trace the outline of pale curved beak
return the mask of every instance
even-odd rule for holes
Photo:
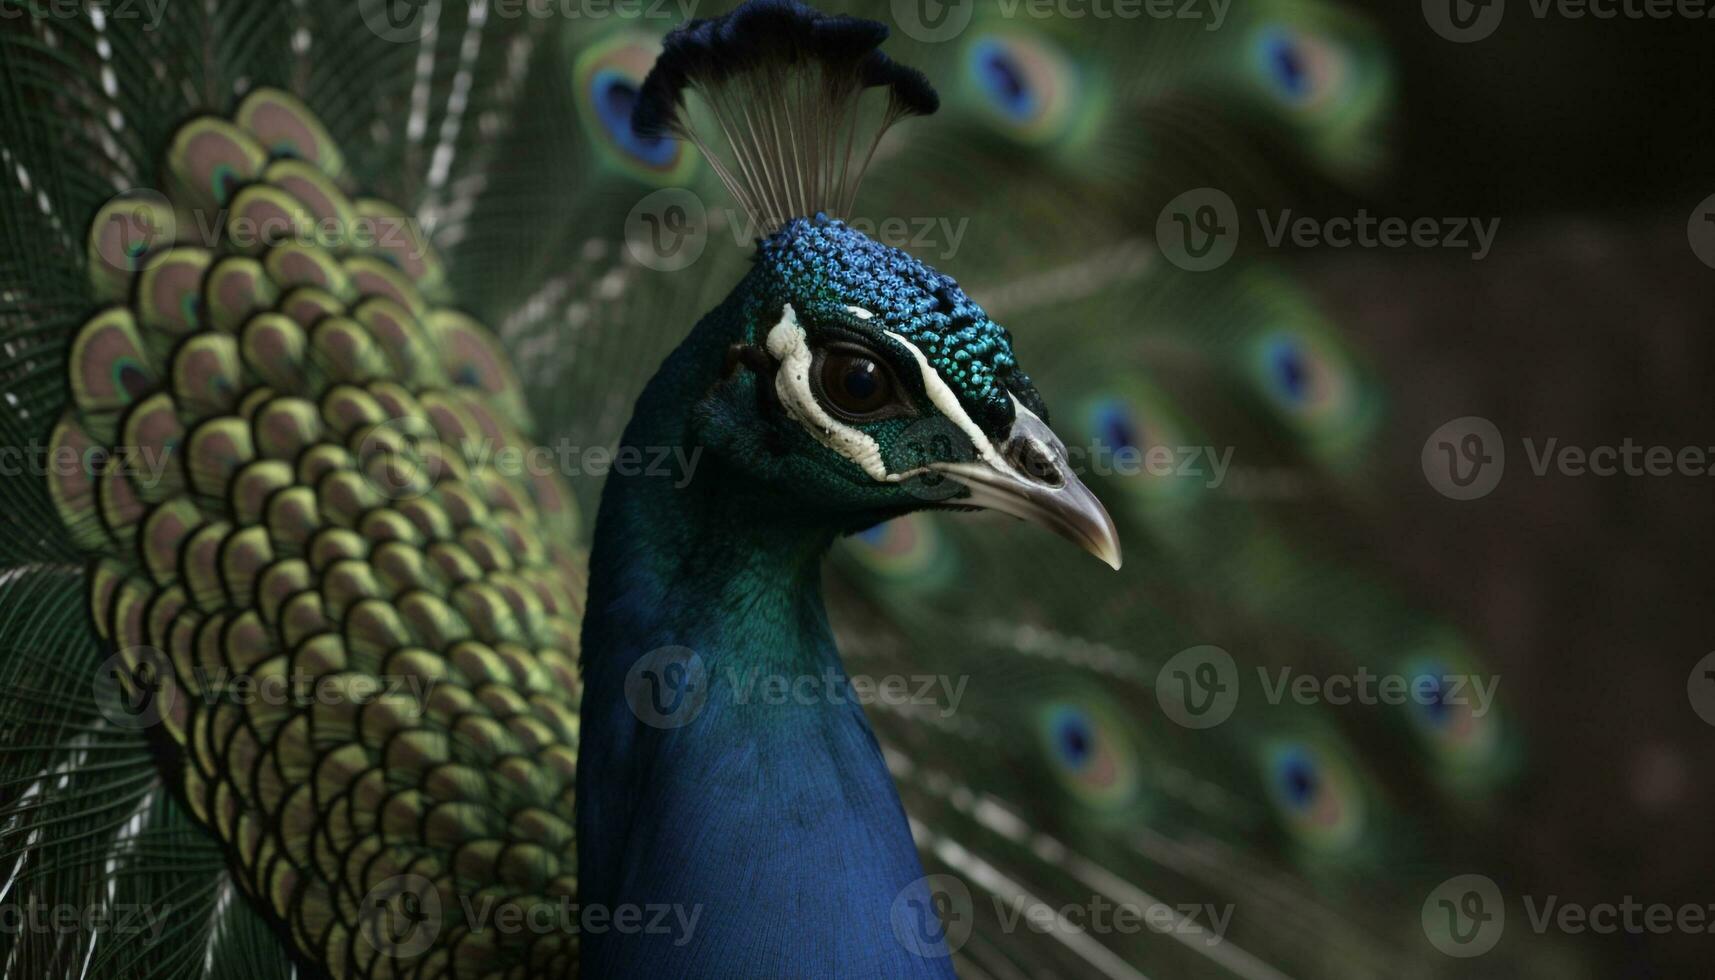
[[[970,495],[948,502],[1006,513],[1050,530],[1077,544],[1116,570],[1122,566],[1122,555],[1117,529],[1101,502],[1072,472],[1065,446],[1045,423],[1021,407],[1008,435],[995,446],[990,458],[969,462],[930,464],[930,468],[954,478],[968,490]]]

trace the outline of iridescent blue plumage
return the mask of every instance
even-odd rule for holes
[[[983,428],[1000,431],[1014,419],[1012,396],[1046,421],[1048,412],[1029,377],[1019,368],[1008,331],[992,320],[953,280],[902,250],[882,244],[839,221],[820,214],[812,219],[795,219],[762,243],[758,251],[758,281],[746,314],[757,319],[765,309],[790,301],[805,304],[798,312],[833,320],[849,319],[845,307],[855,305],[873,314],[872,318],[854,326],[877,337],[890,330],[915,344]]]

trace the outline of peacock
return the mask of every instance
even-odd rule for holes
[[[833,3],[759,0],[701,19],[667,3],[580,9],[480,0],[62,5],[0,0],[0,172],[6,231],[0,250],[0,441],[6,452],[0,587],[0,922],[0,956],[6,977],[1289,977],[1586,975],[1580,949],[1523,934],[1475,960],[1451,956],[1436,888],[1459,874],[1508,866],[1488,838],[1527,745],[1509,709],[1438,696],[1361,714],[1265,698],[1256,678],[1366,666],[1429,682],[1483,675],[1483,655],[1456,625],[1387,580],[1363,529],[1382,506],[1367,448],[1386,400],[1358,345],[1283,268],[1244,251],[1216,270],[1185,271],[1163,257],[1151,231],[1180,194],[1212,186],[1253,204],[1302,188],[1364,188],[1385,173],[1394,81],[1386,49],[1364,17],[1322,0],[1251,0],[1208,18],[1091,22],[1021,15],[1017,4],[892,5],[896,31]]]

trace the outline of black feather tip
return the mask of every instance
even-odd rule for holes
[[[897,62],[878,49],[890,33],[885,23],[850,16],[823,14],[796,0],[751,0],[721,17],[691,20],[664,38],[663,52],[643,83],[632,117],[633,128],[640,136],[658,138],[672,135],[688,85],[715,85],[743,72],[772,67],[792,68],[817,60],[831,75],[849,72],[861,88],[887,87],[903,115],[930,115],[939,108],[939,97],[923,72]]]

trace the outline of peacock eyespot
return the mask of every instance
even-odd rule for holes
[[[872,421],[904,414],[907,410],[899,396],[899,390],[891,372],[879,358],[865,348],[852,344],[836,344],[818,351],[811,375],[816,396],[829,410],[849,421]]]

